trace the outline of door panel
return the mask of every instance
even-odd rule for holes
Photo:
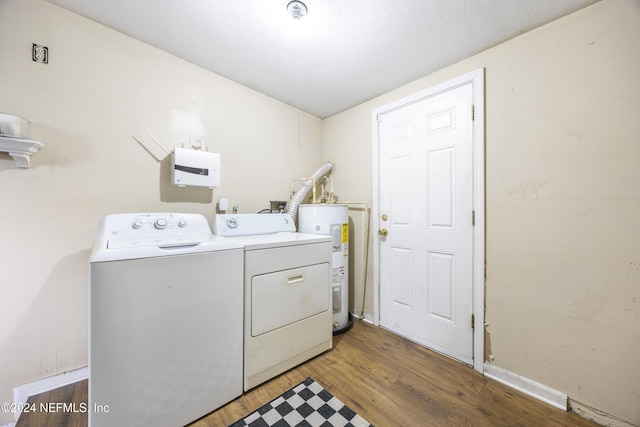
[[[382,217],[381,228],[388,229],[388,235],[380,239],[380,325],[462,361],[473,363],[473,331],[471,325],[472,302],[473,230],[472,220],[473,200],[473,162],[471,107],[473,86],[469,83],[381,115],[379,123],[380,171],[380,214],[388,216],[386,222]]]
[[[455,271],[455,255],[443,253],[429,252],[428,271],[429,274],[428,281],[429,290],[428,295],[428,314],[435,318],[455,323],[454,315],[455,311],[455,291],[454,287],[455,281],[454,277]]]
[[[429,186],[427,195],[429,211],[428,214],[430,228],[454,228],[455,196],[455,184],[454,180],[455,176],[455,148],[449,147],[444,149],[431,151],[428,155],[428,180]]]
[[[411,251],[406,248],[392,248],[392,267],[394,271],[394,275],[392,276],[393,282],[391,283],[392,291],[392,299],[393,303],[406,308],[410,308],[411,302],[411,291],[410,287],[411,281],[411,271],[410,267],[411,259]]]
[[[408,226],[410,221],[411,205],[410,201],[411,191],[411,159],[410,155],[391,159],[390,165],[392,169],[391,173],[392,181],[392,191],[391,195],[392,201],[391,210],[394,225],[403,225]]]

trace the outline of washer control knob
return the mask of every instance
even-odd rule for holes
[[[157,229],[161,230],[166,228],[168,224],[165,218],[158,218],[154,223],[154,227]]]
[[[178,227],[182,228],[186,226],[187,223],[186,220],[182,219],[181,218],[178,222]]]
[[[232,229],[237,228],[238,224],[237,219],[233,218],[231,218],[227,220],[227,226]]]
[[[132,224],[132,228],[134,229],[138,229],[142,228],[143,224],[142,221],[138,220],[135,220]]]

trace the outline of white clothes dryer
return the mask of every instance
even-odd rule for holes
[[[216,219],[216,233],[244,246],[245,250],[244,285],[245,299],[244,322],[244,391],[248,390],[308,360],[332,347],[331,274],[332,249],[330,237],[310,234],[296,233],[293,221],[289,214],[217,214]]]
[[[102,220],[90,261],[89,326],[89,427],[136,426],[173,427],[190,423],[241,395],[243,383],[243,247],[237,242],[212,236],[208,222],[203,216],[193,214],[146,213],[109,215]]]

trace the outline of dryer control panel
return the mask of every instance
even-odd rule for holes
[[[215,234],[225,237],[245,236],[295,232],[296,228],[293,219],[289,214],[283,213],[275,214],[217,214],[215,220]]]

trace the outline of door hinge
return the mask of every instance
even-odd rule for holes
[[[475,327],[475,317],[473,313],[471,316],[471,328],[474,329]]]
[[[472,103],[471,108],[471,120],[474,121],[475,119],[475,107]]]
[[[472,226],[475,226],[475,210],[472,210]]]

